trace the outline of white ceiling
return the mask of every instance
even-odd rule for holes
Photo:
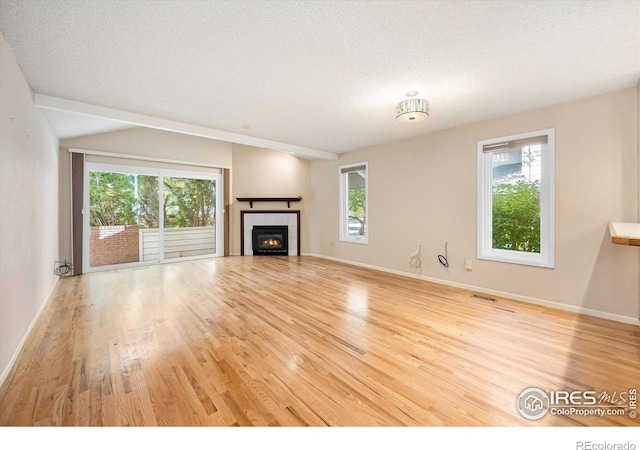
[[[336,154],[518,112],[635,86],[640,76],[640,1],[194,1],[188,0],[0,1],[0,29],[32,87],[38,94],[292,145]],[[46,111],[62,139],[130,125],[75,113]],[[431,118],[420,123],[402,124],[395,122],[395,106],[412,89],[430,102]]]

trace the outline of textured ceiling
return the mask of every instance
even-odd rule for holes
[[[39,94],[336,153],[341,153],[473,122],[634,86],[640,76],[640,17],[638,1],[174,1],[167,0],[113,1],[0,1],[0,29],[32,87]],[[395,106],[412,89],[430,102],[431,118],[420,123],[402,124],[395,122]],[[52,112],[53,122],[64,123],[64,137],[95,133],[86,117],[74,124],[74,117]]]

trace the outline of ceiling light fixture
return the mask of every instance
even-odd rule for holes
[[[396,121],[407,123],[421,121],[429,117],[429,106],[427,100],[422,99],[413,98],[418,95],[418,91],[410,91],[405,94],[410,98],[397,104],[396,111]]]

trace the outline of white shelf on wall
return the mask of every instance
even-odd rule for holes
[[[634,246],[640,246],[640,223],[620,222],[609,222],[609,229],[611,236],[612,243],[616,244]]]

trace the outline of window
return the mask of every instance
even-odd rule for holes
[[[368,244],[369,227],[368,222],[368,189],[367,162],[348,165],[340,166],[339,170],[340,178],[340,240],[345,241],[359,243]]]
[[[478,258],[482,259],[554,268],[554,128],[487,140],[478,141]]]

